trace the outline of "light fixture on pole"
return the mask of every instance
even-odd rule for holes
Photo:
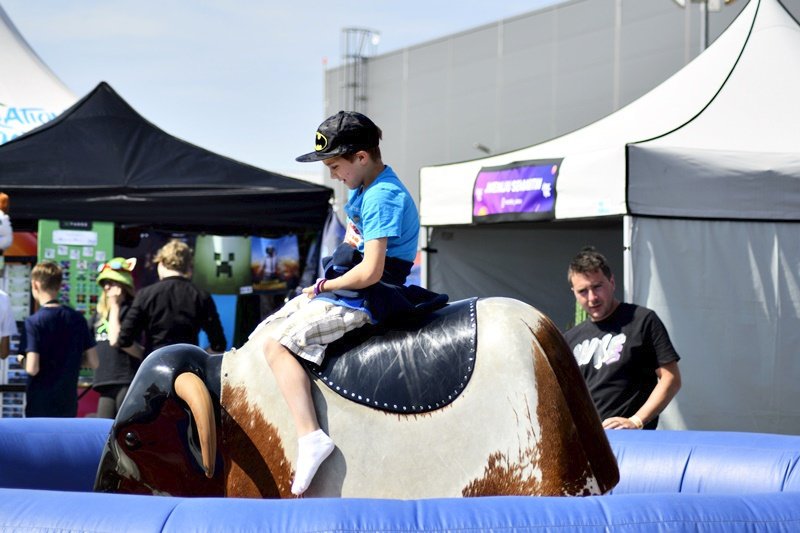
[[[700,4],[699,6],[701,18],[700,31],[700,38],[701,52],[708,47],[708,34],[709,12],[717,12],[721,10],[722,4],[723,1],[726,5],[731,3],[735,0],[690,0],[690,3],[695,3]],[[674,2],[685,9],[687,1],[685,0],[674,0]]]
[[[361,28],[343,28],[341,46],[344,76],[344,84],[342,94],[342,109],[365,112],[367,96],[367,73],[366,64],[367,58],[374,55],[380,42],[380,33],[371,29]]]

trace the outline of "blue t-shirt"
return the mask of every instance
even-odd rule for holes
[[[367,241],[387,237],[387,256],[413,262],[416,257],[420,224],[418,211],[411,195],[388,164],[372,184],[365,189],[361,187],[349,192],[349,199],[344,209],[348,217],[348,221],[345,241],[356,247],[360,252],[364,253],[364,243]]]
[[[96,345],[95,339],[90,333],[84,316],[68,306],[42,307],[34,314],[26,318],[20,341],[20,353],[35,352],[39,354],[39,372],[34,376],[29,377],[26,392],[26,417],[74,417],[77,413],[77,387],[83,352]]]

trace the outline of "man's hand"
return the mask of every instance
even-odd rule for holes
[[[623,417],[612,417],[604,420],[602,424],[604,429],[639,429],[635,423],[631,419]]]

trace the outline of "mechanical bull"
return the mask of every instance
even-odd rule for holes
[[[308,367],[318,420],[338,446],[318,471],[306,495],[413,499],[418,498],[496,495],[588,495],[608,492],[619,480],[617,464],[572,353],[553,323],[531,306],[510,298],[456,301],[409,327],[367,331],[370,325],[329,346],[323,367]],[[265,327],[242,348],[214,357],[191,345],[175,345],[158,350],[145,359],[115,420],[98,469],[96,491],[176,495],[289,498],[297,441],[290,414],[261,351]]]

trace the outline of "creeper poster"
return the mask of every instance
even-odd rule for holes
[[[114,225],[110,222],[97,222],[40,220],[38,227],[38,247],[37,251],[38,261],[52,261],[59,265],[64,273],[59,298],[61,302],[70,306],[88,318],[95,312],[101,288],[96,283],[98,267],[111,258],[113,251]]]

